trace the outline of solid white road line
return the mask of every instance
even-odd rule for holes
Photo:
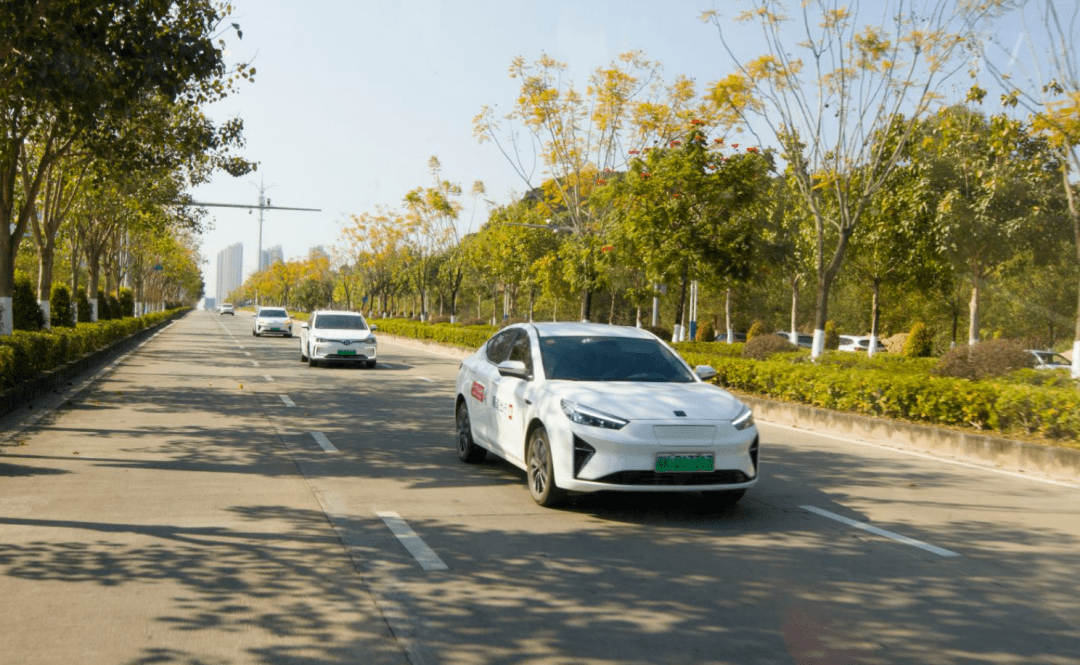
[[[296,407],[295,403],[286,395],[278,395],[284,404],[288,407]]]
[[[960,554],[913,539],[861,522],[812,506],[800,506],[805,510],[859,529],[881,536],[945,557],[960,557]]]
[[[312,436],[320,446],[327,452],[339,452],[339,451],[322,432],[311,432]]]
[[[396,512],[388,511],[376,511],[378,515],[402,544],[414,557],[424,570],[448,570],[447,566],[430,547],[425,544],[422,540]]]
[[[1040,477],[1029,474],[1015,472],[978,464],[895,447],[878,444],[828,433],[761,420],[762,423],[769,427],[775,427],[811,435],[824,437],[849,443],[900,453],[906,455],[958,466],[985,471],[1036,482],[1075,489],[1080,488],[1080,484]]]
[[[264,379],[268,382],[273,382],[274,380],[272,376],[268,375],[263,375]]]

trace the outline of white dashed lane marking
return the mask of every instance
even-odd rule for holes
[[[311,435],[322,448],[327,452],[339,452],[339,451],[322,432],[311,432]]]
[[[411,553],[425,571],[438,570],[447,570],[448,567],[439,557],[412,529],[396,512],[388,511],[376,511],[378,515],[407,550]]]
[[[263,375],[264,379],[268,382],[273,382],[274,380],[272,376],[268,375]]]
[[[812,506],[801,506],[802,509],[856,528],[908,545],[945,557],[960,557],[960,554],[941,548],[861,522]]]
[[[288,407],[294,407],[297,405],[286,395],[278,395],[284,404]]]

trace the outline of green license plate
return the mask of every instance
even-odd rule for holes
[[[714,470],[714,460],[712,455],[659,455],[656,460],[656,472],[696,472],[703,471],[710,472]]]
[[[340,349],[342,350],[338,350],[337,355],[348,356],[355,356],[357,351],[349,349],[351,350]]]

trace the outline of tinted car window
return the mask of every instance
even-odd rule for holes
[[[319,328],[326,329],[366,330],[367,326],[363,318],[359,316],[324,314],[317,317],[314,326]]]
[[[286,318],[287,316],[285,310],[275,309],[263,309],[259,311],[259,317],[265,317]]]
[[[540,339],[541,359],[547,378],[557,380],[598,381],[695,382],[695,377],[665,346],[653,339],[618,337],[545,337]]]
[[[529,335],[523,331],[517,337],[512,345],[508,360],[523,361],[529,374],[533,374],[533,364],[531,350],[531,345]]]
[[[487,344],[486,354],[489,361],[496,364],[506,359],[511,345],[517,332],[516,329],[502,331],[498,333],[489,340]]]

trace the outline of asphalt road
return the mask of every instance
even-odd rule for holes
[[[251,319],[196,311],[95,377],[0,423],[0,663],[591,663],[786,663],[836,665],[851,663],[1080,663],[1080,484],[1054,483],[762,424],[762,479],[740,504],[717,512],[695,495],[619,494],[581,495],[557,511],[534,506],[520,471],[496,459],[474,467],[459,463],[454,450],[452,394],[458,359],[381,342],[377,369],[311,368],[299,361],[298,339],[252,338]]]

